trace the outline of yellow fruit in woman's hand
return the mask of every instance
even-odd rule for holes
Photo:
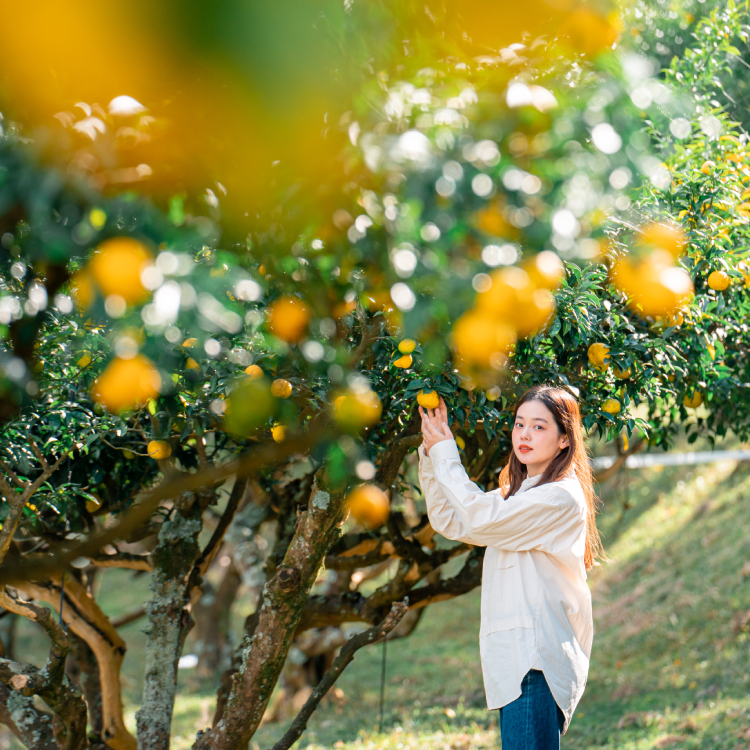
[[[287,379],[275,379],[271,385],[271,392],[274,397],[285,399],[292,395],[292,385]]]
[[[611,398],[604,400],[602,406],[602,410],[610,414],[618,414],[621,410],[621,404],[619,400]]]
[[[703,402],[703,396],[700,391],[696,391],[690,396],[686,394],[683,399],[683,405],[687,408],[696,408],[700,406]]]
[[[404,354],[404,355],[397,359],[393,361],[393,365],[398,368],[405,369],[411,367],[413,361],[412,356],[408,354]]]
[[[398,350],[403,354],[411,354],[414,350],[416,346],[416,342],[412,339],[407,339],[402,340],[398,345]]]
[[[364,484],[353,489],[347,496],[346,504],[353,517],[362,525],[370,529],[376,529],[382,526],[386,521],[390,512],[390,503],[386,494],[377,486],[369,484]]]
[[[725,271],[721,270],[716,270],[711,273],[708,278],[708,283],[709,287],[717,291],[725,291],[730,285],[731,279]]]
[[[148,443],[147,451],[150,457],[155,460],[167,459],[171,454],[172,450],[170,445],[167,441],[153,440]]]
[[[141,280],[141,272],[153,263],[151,254],[145,245],[132,237],[113,237],[100,243],[88,264],[87,270],[105,297],[111,295],[118,295],[124,299],[127,304],[137,304],[145,300],[150,293]]]
[[[419,405],[426,409],[438,409],[440,402],[440,398],[438,394],[435,390],[426,391],[420,390],[417,396],[417,401]]]
[[[605,344],[598,342],[591,344],[588,348],[588,359],[591,364],[603,370],[607,369],[609,365],[609,347]]]
[[[264,377],[264,373],[262,369],[256,364],[252,364],[245,368],[244,372],[249,376],[250,380],[253,380]]]
[[[271,432],[274,442],[280,443],[284,441],[286,434],[286,426],[279,424],[272,426]]]

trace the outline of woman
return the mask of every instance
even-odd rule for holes
[[[448,423],[444,400],[435,411],[421,409],[423,442],[419,449],[419,475],[432,527],[449,539],[485,547],[481,600],[480,650],[488,709],[499,709],[503,750],[546,750],[560,747],[560,734],[565,734],[586,685],[593,634],[591,596],[585,579],[597,556],[606,559],[595,524],[596,504],[591,469],[584,443],[578,403],[571,394],[560,388],[540,385],[529,390],[515,407],[511,458],[500,474],[499,489],[484,493],[466,474]]]

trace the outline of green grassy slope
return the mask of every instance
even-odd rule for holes
[[[595,634],[589,683],[562,747],[571,749],[608,748],[623,750],[663,747],[737,750],[750,747],[750,625],[742,622],[750,607],[750,465],[728,462],[709,465],[631,472],[628,509],[622,513],[622,479],[600,489],[606,506],[599,523],[612,562],[590,573],[595,615]],[[496,712],[487,713],[478,656],[479,592],[432,606],[412,637],[388,644],[384,732],[377,731],[382,644],[361,651],[337,684],[345,693],[343,701],[327,701],[314,716],[299,747],[373,748],[459,750],[500,746]],[[175,715],[173,749],[188,748],[195,730],[209,724],[213,693],[209,686],[193,685],[190,672],[183,671]],[[111,571],[102,581],[102,600],[108,614],[126,612],[147,595],[147,578]],[[130,647],[125,662],[125,694],[131,723],[138,700],[142,673],[143,638],[137,623],[122,629]],[[39,663],[44,642],[26,624],[21,630],[21,655]],[[275,724],[262,727],[252,742],[254,750],[270,748],[286,727]],[[0,735],[0,749],[13,746]]]

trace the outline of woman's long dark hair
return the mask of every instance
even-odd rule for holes
[[[552,414],[559,431],[568,437],[568,446],[559,452],[542,474],[537,486],[560,480],[573,468],[583,489],[588,509],[584,562],[587,571],[599,564],[597,557],[608,562],[596,524],[595,517],[600,503],[593,489],[593,474],[588,453],[585,445],[579,407],[575,397],[565,389],[544,385],[531,387],[520,399],[514,409],[514,424],[519,407],[526,402],[537,400],[542,402]],[[509,461],[500,474],[499,484],[506,499],[515,493],[527,476],[526,467],[512,451]]]

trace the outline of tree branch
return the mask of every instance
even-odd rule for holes
[[[347,642],[343,647],[330,668],[316,687],[286,733],[272,750],[288,750],[299,738],[306,727],[310,717],[322,699],[330,689],[346,667],[353,659],[357,651],[368,644],[376,642],[387,636],[398,624],[408,610],[408,602],[394,602],[388,615],[382,623],[352,637]]]

